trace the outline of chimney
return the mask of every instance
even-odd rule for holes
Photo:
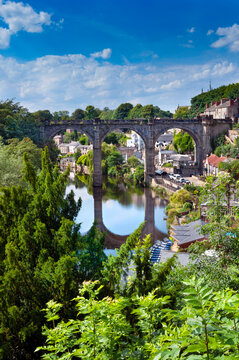
[[[231,99],[229,101],[229,106],[233,106],[234,105],[234,101],[235,100]]]
[[[214,101],[211,101],[211,106],[215,105],[214,104]]]
[[[221,100],[221,104],[226,103],[224,102],[228,101],[228,98],[222,98]]]
[[[215,102],[215,106],[219,106],[217,105],[221,104],[221,101],[219,100]]]
[[[209,107],[209,103],[207,101],[206,105],[206,109],[210,108]]]

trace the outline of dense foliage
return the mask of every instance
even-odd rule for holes
[[[93,279],[98,272],[104,259],[102,235],[98,236],[95,227],[88,236],[81,238],[79,232],[80,225],[75,224],[74,220],[80,208],[81,202],[75,203],[73,193],[69,193],[65,198],[65,190],[68,179],[68,172],[60,174],[57,168],[53,168],[46,149],[42,155],[42,170],[38,175],[25,152],[25,163],[24,174],[28,189],[20,186],[4,187],[0,190],[0,325],[0,342],[1,346],[0,359],[33,359],[34,349],[41,339],[41,327],[43,323],[43,316],[41,309],[47,301],[52,298],[64,304],[64,316],[71,316],[74,311],[71,300],[77,293],[80,279]],[[89,250],[93,246],[97,248],[97,254]],[[89,253],[91,261],[87,261]]]
[[[0,101],[0,135],[5,143],[6,143],[8,139],[17,138],[21,140],[26,137],[32,139],[35,143],[39,142],[39,122],[37,117],[32,114],[28,112],[29,111],[18,104],[20,103],[14,103],[13,100]]]
[[[189,153],[193,151],[194,149],[194,142],[192,138],[187,132],[181,131],[176,134],[174,134],[173,142],[173,146],[177,153],[182,154]]]
[[[15,185],[24,184],[23,173],[24,164],[23,159],[23,154],[27,153],[29,159],[32,163],[36,171],[40,170],[41,164],[41,154],[42,150],[35,145],[29,138],[25,138],[22,140],[14,139],[8,140],[8,144],[6,145],[0,140],[0,186],[10,186]]]

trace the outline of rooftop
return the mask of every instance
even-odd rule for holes
[[[210,155],[210,156],[205,159],[207,160],[204,160],[204,163],[206,163],[215,167],[218,167],[218,164],[221,162],[226,160],[228,158],[224,157],[218,157],[217,155],[213,154]]]
[[[200,233],[201,229],[201,227],[206,223],[202,220],[200,219],[193,222],[187,224],[181,225],[172,225],[171,228],[171,234],[172,238],[176,240],[179,244],[184,244],[192,242],[199,240],[201,240],[205,237],[204,235]]]

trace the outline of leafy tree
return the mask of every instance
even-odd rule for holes
[[[91,105],[88,105],[85,110],[85,118],[89,120],[96,118],[98,116],[98,112],[96,108],[95,110],[95,107]]]
[[[141,165],[141,163],[139,159],[133,156],[131,157],[129,157],[127,161],[128,165],[132,168],[135,168],[139,165]]]
[[[37,112],[33,113],[32,114],[35,119],[40,123],[47,121],[49,121],[53,120],[53,116],[49,110],[38,110]]]
[[[170,111],[166,111],[161,109],[157,106],[152,107],[154,108],[154,116],[164,118],[172,118],[173,116],[173,115]]]
[[[182,154],[186,153],[191,152],[194,150],[194,143],[192,138],[187,132],[181,131],[177,134],[174,134],[173,145],[174,149],[179,153]]]
[[[115,166],[121,166],[123,163],[123,156],[117,151],[113,151],[107,158],[107,160],[106,158],[107,164],[109,169]]]
[[[146,118],[150,118],[154,117],[154,109],[153,105],[145,105],[141,110],[141,117]]]
[[[190,110],[188,106],[182,106],[178,107],[173,116],[174,119],[189,119],[190,117]]]
[[[120,105],[119,105],[114,112],[114,119],[123,119],[128,118],[130,111],[133,107],[133,105],[129,103],[124,103]]]
[[[53,113],[53,119],[57,121],[61,121],[68,120],[70,118],[69,113],[69,111],[63,110],[62,111],[58,111]]]
[[[134,183],[137,184],[143,184],[144,182],[144,166],[140,165],[139,164],[136,168],[135,172],[134,173]]]
[[[13,139],[9,140],[8,145],[4,145],[2,141],[0,144],[0,186],[10,186],[14,185],[25,184],[22,171],[24,167],[23,156],[24,153],[27,153],[29,158],[37,172],[41,166],[41,149],[36,146],[29,138],[24,138],[23,140]]]
[[[141,104],[138,104],[136,105],[131,109],[129,113],[129,117],[130,119],[139,118],[141,117],[141,111],[143,107]]]
[[[81,135],[79,138],[79,143],[83,145],[89,145],[89,138],[85,135]]]
[[[79,109],[77,109],[72,113],[71,118],[74,121],[79,121],[83,119],[84,119],[85,115],[84,111],[83,110],[78,108]]]
[[[123,134],[118,132],[111,132],[105,137],[104,142],[106,142],[108,144],[119,145],[120,143],[120,141],[123,136]]]
[[[64,197],[65,189],[69,173],[60,174],[57,168],[52,168],[46,148],[42,155],[42,170],[38,176],[25,154],[25,180],[29,185],[28,190],[21,187],[1,188],[0,205],[0,302],[0,340],[3,359],[34,359],[33,350],[41,340],[40,331],[43,322],[43,318],[40,310],[50,298],[63,302],[65,315],[70,316],[72,308],[70,299],[77,294],[79,282],[79,273],[77,268],[78,258],[78,236],[79,226],[73,222],[79,210],[81,203],[75,203],[73,192]]]
[[[114,110],[112,110],[107,107],[105,107],[99,116],[101,118],[99,119],[105,120],[109,120],[113,119]]]

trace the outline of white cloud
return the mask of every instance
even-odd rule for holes
[[[210,29],[209,31],[208,29],[207,35],[209,36],[214,33],[214,30]]]
[[[169,90],[173,89],[178,88],[181,86],[182,82],[180,80],[176,80],[171,82],[170,82],[167,84],[161,85],[161,87],[160,88],[164,90]]]
[[[10,38],[11,35],[9,30],[4,28],[1,28],[0,26],[0,49],[3,49],[8,47],[9,46]]]
[[[106,48],[108,49],[104,49],[101,51],[90,54],[91,57],[94,58],[98,58],[107,59],[111,57],[112,51],[110,48]]]
[[[190,33],[194,33],[195,31],[195,27],[192,27],[186,30]]]
[[[224,27],[226,28],[219,27],[216,32],[217,35],[222,36],[217,41],[211,44],[211,47],[218,48],[228,46],[231,51],[234,52],[238,52],[239,50],[239,25],[237,24],[232,25],[234,26],[228,27]]]
[[[60,56],[46,56],[23,63],[19,62],[15,59],[0,56],[0,101],[9,98],[14,98],[32,111],[40,109],[47,109],[51,111],[66,110],[72,111],[78,107],[84,108],[89,104],[102,108],[106,106],[113,108],[124,102],[129,101],[135,104],[140,102],[144,105],[152,103],[164,109],[174,110],[177,104],[189,104],[191,97],[199,93],[203,87],[208,86],[208,79],[211,79],[214,87],[225,83],[239,81],[238,69],[235,64],[223,61],[214,62],[209,64],[197,65],[164,66],[150,63],[115,65],[108,62],[103,62],[91,57],[87,57],[81,54]]]
[[[35,12],[29,4],[25,4],[21,2],[8,1],[4,1],[0,0],[0,17],[2,20],[8,27],[7,29],[2,27],[0,29],[0,48],[8,48],[10,41],[10,36],[20,31],[25,31],[31,33],[39,33],[43,31],[43,25],[51,25],[51,15],[46,12],[40,11],[39,13]]]

